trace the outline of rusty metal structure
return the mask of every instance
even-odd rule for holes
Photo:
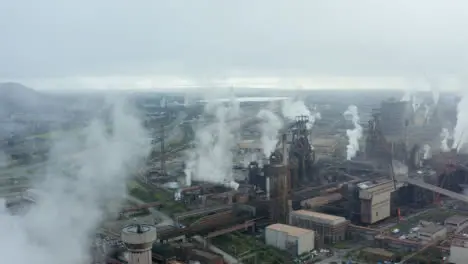
[[[303,183],[309,181],[314,181],[313,166],[315,159],[315,152],[313,151],[310,136],[310,131],[307,127],[310,121],[308,116],[297,116],[295,121],[289,129],[288,132],[288,136],[287,140],[289,145],[289,156],[288,160],[291,177],[291,188],[298,188]]]
[[[412,169],[421,167],[422,151],[422,146],[426,144],[435,148],[439,148],[440,144],[440,133],[442,129],[442,124],[437,105],[427,105],[418,108],[411,101],[399,101],[392,99],[382,102],[380,109],[374,109],[372,114],[373,118],[368,122],[368,134],[366,140],[366,155],[368,159],[372,159],[384,166],[388,166],[390,160],[397,160],[405,164]]]

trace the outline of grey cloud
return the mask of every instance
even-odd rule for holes
[[[203,0],[191,1],[173,0],[169,1],[155,0],[128,1],[124,0],[74,1],[44,0],[38,1],[18,0],[14,1],[0,0],[0,78],[24,78],[148,74],[219,75],[237,72],[255,75],[315,75],[382,76],[434,74],[457,74],[465,71],[468,42],[468,31],[464,29],[468,23],[468,2],[460,0],[447,1],[425,0],[401,1],[383,1],[361,0],[348,1],[274,0]]]

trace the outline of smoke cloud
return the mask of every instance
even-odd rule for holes
[[[426,144],[423,147],[423,159],[427,160],[432,158],[432,153],[430,145]]]
[[[290,99],[285,101],[284,100],[281,108],[282,114],[286,119],[293,120],[298,116],[307,116],[309,119],[309,123],[307,124],[307,128],[310,129],[312,128],[316,120],[321,118],[321,116],[319,112],[314,109],[314,111],[312,111],[307,107],[303,101]]]
[[[361,139],[362,135],[362,127],[359,122],[360,120],[357,106],[353,105],[350,105],[346,111],[344,112],[344,116],[346,120],[350,121],[353,123],[354,129],[348,129],[346,132],[349,142],[348,140],[347,151],[347,159],[350,160],[355,157],[357,153],[359,150],[359,140]]]
[[[452,148],[458,150],[456,151],[460,151],[463,146],[467,141],[468,120],[468,93],[466,90],[457,106],[457,122],[454,131],[453,137],[454,141],[452,147]]]
[[[450,139],[450,133],[448,129],[447,128],[443,128],[441,133],[440,135],[442,140],[441,141],[441,151],[444,152],[450,152],[451,149],[448,144],[448,140]]]
[[[433,99],[433,103],[437,105],[439,101],[440,96],[440,92],[438,84],[436,81],[431,81],[430,79],[430,87],[432,94]]]
[[[260,125],[261,135],[261,141],[263,152],[266,157],[269,157],[270,155],[275,149],[278,142],[278,134],[279,130],[283,127],[283,121],[275,114],[271,111],[263,109],[259,111],[257,117],[261,119],[262,121]]]
[[[195,148],[189,151],[185,170],[186,184],[191,185],[193,180],[227,185],[230,187],[237,188],[233,178],[232,168],[233,166],[233,150],[238,140],[238,134],[240,131],[240,108],[239,103],[234,97],[231,101],[225,104],[215,100],[210,100],[205,107],[205,115],[210,116],[213,120],[208,124],[195,130]]]
[[[130,110],[123,100],[116,100],[111,103],[111,121],[105,125],[103,121],[96,120],[81,132],[62,139],[55,143],[51,151],[51,158],[55,161],[48,166],[45,179],[34,187],[42,193],[36,205],[23,215],[17,215],[13,216],[6,213],[4,207],[0,212],[0,254],[3,263],[27,264],[31,263],[44,264],[61,264],[66,263],[75,264],[90,263],[89,249],[91,237],[108,212],[118,212],[118,202],[125,197],[127,176],[132,172],[149,153],[149,137],[140,122]]]

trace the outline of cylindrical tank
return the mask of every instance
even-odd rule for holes
[[[134,224],[126,226],[122,229],[121,238],[122,241],[125,245],[129,252],[128,263],[131,264],[152,264],[152,258],[151,251],[153,243],[157,238],[156,228],[154,226],[143,224]]]

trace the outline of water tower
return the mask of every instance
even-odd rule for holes
[[[153,225],[139,224],[132,224],[127,226],[122,229],[121,240],[125,245],[129,252],[128,263],[131,264],[152,264],[152,254],[151,252],[153,243],[157,238],[157,234],[156,229]]]

